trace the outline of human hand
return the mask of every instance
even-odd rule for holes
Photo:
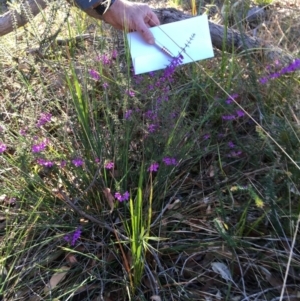
[[[154,44],[155,40],[149,28],[150,27],[159,25],[160,23],[158,18],[150,8],[149,6],[144,4],[138,3],[133,3],[126,0],[116,0],[112,5],[102,17],[103,20],[111,25],[117,29],[131,31],[136,31],[140,33],[146,42],[150,44]]]

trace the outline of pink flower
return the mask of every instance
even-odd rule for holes
[[[72,160],[72,162],[75,167],[79,167],[83,165],[83,160],[80,158],[76,158]]]
[[[154,133],[156,131],[157,125],[155,124],[149,124],[148,127],[148,132],[150,133]]]
[[[125,94],[129,95],[130,97],[134,97],[135,96],[135,92],[131,90],[128,90],[128,88],[125,92]]]
[[[26,128],[21,128],[19,132],[21,136],[26,136],[27,132],[28,129]]]
[[[0,142],[0,153],[3,153],[7,148],[7,146],[5,144]]]
[[[60,167],[63,168],[67,165],[67,162],[64,160],[63,159],[60,163]]]
[[[177,162],[175,158],[168,157],[164,157],[162,161],[163,161],[165,165],[169,166],[171,165],[175,165],[173,166],[177,165]]]
[[[123,195],[119,192],[116,192],[114,196],[115,196],[115,197],[119,202],[128,201],[130,196],[129,192],[127,190]]]
[[[105,169],[110,170],[114,168],[114,162],[110,161],[111,162],[107,162],[105,165]]]
[[[100,75],[96,70],[92,69],[88,71],[90,72],[89,73],[94,80],[98,81],[100,79]]]
[[[153,162],[155,163],[152,163],[148,169],[149,172],[157,172],[159,167],[159,164],[157,162]]]
[[[51,161],[40,158],[38,160],[37,158],[37,163],[42,166],[50,168],[55,164]]]
[[[38,153],[44,151],[48,143],[48,141],[46,138],[44,141],[38,144],[33,145],[32,148],[32,152],[34,153]]]
[[[118,53],[116,49],[113,50],[111,55],[112,59],[116,59],[118,55]]]
[[[38,127],[40,127],[51,121],[52,114],[50,113],[41,113],[36,125]]]

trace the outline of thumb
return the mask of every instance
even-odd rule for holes
[[[137,29],[136,27],[137,32],[139,32],[142,36],[145,41],[150,44],[154,44],[155,40],[153,35],[147,26],[142,20],[138,25],[137,23]]]

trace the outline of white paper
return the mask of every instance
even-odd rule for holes
[[[195,35],[189,46],[185,50],[182,54],[184,58],[182,64],[193,62],[204,59],[213,57],[214,55],[209,28],[207,15],[203,15],[185,20],[150,28],[156,40],[165,47],[172,52],[173,55],[177,56],[181,50],[189,40],[194,33]],[[162,69],[169,65],[172,58],[166,54],[155,45],[150,45],[144,41],[141,35],[136,32],[127,34],[131,55],[135,72],[135,74],[139,74]]]

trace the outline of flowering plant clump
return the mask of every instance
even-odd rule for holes
[[[268,83],[269,80],[278,78],[288,73],[294,72],[300,69],[300,58],[297,58],[291,63],[287,66],[281,69],[280,71],[272,73],[267,76],[260,78],[259,81],[261,84],[265,84]],[[276,62],[274,62],[278,65],[280,63]]]

